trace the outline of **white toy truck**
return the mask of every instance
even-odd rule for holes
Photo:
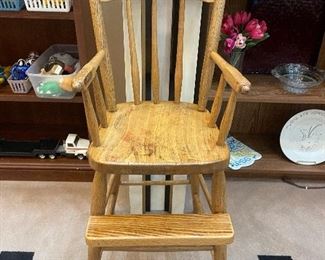
[[[66,140],[63,141],[63,144],[61,148],[60,146],[60,151],[62,155],[69,156],[74,156],[81,160],[85,158],[87,155],[87,151],[90,143],[89,140],[80,138],[77,134],[69,134],[66,139]]]

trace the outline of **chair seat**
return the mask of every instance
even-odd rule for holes
[[[125,247],[174,246],[201,246],[222,245],[229,244],[233,241],[234,233],[230,217],[228,214],[185,214],[181,215],[128,215],[120,216],[116,215],[104,216],[90,216],[86,233],[86,240],[88,245],[94,247],[116,247],[121,248]]]
[[[99,134],[102,145],[98,147],[90,146],[88,155],[91,166],[95,169],[103,172],[133,174],[142,173],[177,173],[181,174],[192,173],[210,173],[221,170],[228,166],[229,152],[227,146],[217,146],[216,144],[219,131],[218,128],[209,128],[207,125],[210,113],[208,111],[202,112],[198,112],[196,104],[183,103],[177,104],[173,102],[162,102],[158,104],[154,104],[151,102],[144,102],[139,105],[135,105],[132,103],[124,103],[117,105],[117,112],[107,112],[109,128],[101,128]]]

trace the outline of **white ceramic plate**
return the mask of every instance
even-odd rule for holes
[[[282,150],[286,157],[297,164],[308,165],[316,165],[325,162],[325,110],[310,109],[299,113],[295,115],[286,123],[281,132],[280,139],[280,145]]]

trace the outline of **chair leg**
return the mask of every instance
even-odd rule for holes
[[[120,180],[121,176],[122,175],[116,174],[112,176],[112,182],[110,182],[110,186],[108,188],[108,197],[107,208],[107,212],[105,212],[109,215],[114,214],[114,212],[118,195],[120,184]]]
[[[102,249],[100,248],[88,247],[88,260],[100,260],[101,258],[102,253]]]
[[[212,208],[213,212],[211,213],[225,213],[226,211],[225,191],[226,180],[225,179],[225,175],[224,170],[220,172],[214,173],[212,177],[211,197],[212,203]]]
[[[90,215],[94,216],[97,215],[104,215],[105,211],[106,203],[107,181],[107,175],[103,173],[97,172],[95,172],[95,173],[92,185],[91,196],[91,204]],[[98,247],[92,247],[88,246],[88,260],[100,260],[101,256],[102,248]]]
[[[225,246],[214,246],[213,252],[214,250],[213,255],[214,255],[213,260],[226,260],[227,258],[227,247]]]
[[[212,204],[212,213],[225,213],[226,211],[226,203],[225,199],[226,183],[224,170],[220,172],[217,172],[213,174],[212,179],[211,196]],[[225,245],[220,245],[222,246],[214,246],[214,256],[213,260],[226,260],[227,258],[227,249]]]
[[[106,202],[107,184],[107,175],[103,173],[97,172],[95,172],[95,173],[92,185],[91,198],[91,207],[90,214],[93,216],[100,215],[104,215],[105,213]]]
[[[194,174],[190,176],[191,189],[192,195],[193,208],[193,212],[199,214],[203,213],[203,210],[200,199],[200,189],[199,176],[196,174]]]

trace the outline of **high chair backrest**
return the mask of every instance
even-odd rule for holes
[[[102,6],[101,2],[106,2],[109,0],[89,0],[96,42],[98,53],[80,72],[74,82],[74,88],[82,89],[84,100],[88,126],[94,145],[100,145],[98,126],[107,127],[106,110],[111,112],[116,111],[115,90],[109,51],[104,26]],[[211,9],[206,44],[205,52],[200,81],[198,111],[205,111],[206,109],[208,91],[211,87],[215,64],[221,69],[221,74],[216,95],[211,112],[211,117],[208,124],[211,127],[215,127],[215,122],[219,115],[221,108],[223,91],[227,83],[232,89],[231,95],[221,122],[218,143],[223,145],[230,128],[236,103],[237,92],[249,90],[250,83],[234,68],[225,61],[216,53],[220,36],[220,29],[224,10],[225,0],[196,0],[211,5]],[[140,79],[139,64],[136,45],[132,6],[132,0],[123,0],[127,22],[127,26],[129,47],[134,104],[138,106],[141,102],[140,96]],[[157,25],[158,17],[158,0],[149,0],[144,2],[147,3],[151,2],[151,37],[151,80],[152,98],[154,103],[160,103],[159,89],[160,87],[159,80],[158,29]],[[188,2],[194,0],[179,0],[178,16],[177,47],[174,83],[174,101],[179,104],[182,91],[183,74],[184,36],[185,12]],[[94,91],[94,103],[87,87],[92,83]],[[97,71],[98,67],[100,72],[98,77]]]

